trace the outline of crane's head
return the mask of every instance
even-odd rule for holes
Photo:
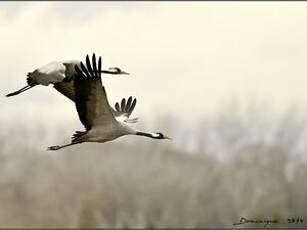
[[[166,139],[171,140],[173,139],[166,136],[159,132],[157,133],[151,133],[139,132],[134,133],[137,135],[144,136],[155,139]]]
[[[130,74],[126,72],[121,70],[120,68],[116,67],[110,67],[112,68],[108,68],[109,72],[113,74],[121,74],[128,75]]]
[[[156,139],[165,139],[172,140],[172,138],[168,137],[163,134],[159,132],[152,135],[152,137]]]

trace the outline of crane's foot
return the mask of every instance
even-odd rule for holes
[[[46,150],[59,150],[61,147],[58,145],[54,146],[47,147],[49,148]]]

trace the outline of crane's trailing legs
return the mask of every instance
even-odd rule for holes
[[[61,146],[57,145],[48,147],[47,151],[48,150],[57,150],[70,146],[77,144],[81,144],[83,142],[74,142],[64,145]]]
[[[12,93],[7,94],[6,97],[14,96],[19,94],[25,91],[30,89],[36,85],[29,86],[31,85],[28,85]]]
[[[77,138],[82,138],[86,133],[87,132],[77,131],[76,132],[72,137],[72,139],[71,143],[63,145],[62,146],[58,145],[48,147],[47,151],[48,150],[57,150],[67,147],[77,144],[80,144],[84,142],[84,141]]]

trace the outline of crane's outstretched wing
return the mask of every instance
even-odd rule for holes
[[[135,98],[132,102],[132,97],[128,97],[127,103],[125,98],[124,97],[121,101],[121,107],[119,103],[120,102],[116,102],[114,108],[111,108],[112,112],[115,117],[119,117],[124,116],[124,120],[122,121],[129,123],[134,123],[138,121],[138,119],[137,118],[129,119],[129,118],[135,107],[136,103],[136,99]],[[72,80],[68,82],[64,82],[56,83],[54,84],[54,88],[59,92],[74,102],[75,102],[75,94],[74,81],[72,78]]]
[[[132,99],[131,95],[127,101],[125,97],[121,100],[121,104],[118,102],[115,103],[115,107],[111,109],[113,114],[116,118],[120,117],[124,117],[123,118],[118,120],[123,121],[129,123],[136,123],[138,120],[138,118],[129,119],[129,118],[135,107],[136,103],[136,99]],[[65,81],[57,83],[54,84],[54,88],[59,92],[74,102],[75,102],[75,95],[74,80],[72,79],[69,81]]]
[[[54,88],[59,92],[65,96],[70,99],[74,102],[75,102],[75,95],[74,80],[72,79],[69,81],[64,81],[57,83],[54,84]]]
[[[117,101],[115,104],[115,109],[112,108],[113,113],[117,121],[129,123],[136,123],[138,120],[138,118],[134,118],[130,119],[129,118],[134,109],[136,105],[136,98],[132,100],[132,97],[130,96],[127,101],[125,98],[122,99],[120,105]]]
[[[80,63],[81,69],[76,65],[75,68],[77,74],[76,74],[74,78],[75,98],[76,107],[80,120],[87,130],[90,130],[94,124],[104,125],[116,122],[110,106],[108,102],[106,92],[101,80],[101,57],[99,57],[98,64],[98,69],[97,66],[95,54],[93,54],[92,59],[92,65],[91,65],[88,54],[86,57],[86,67],[82,62]]]
[[[120,116],[124,114],[126,114],[127,117],[129,117],[133,111],[136,105],[136,97],[133,101],[131,95],[126,102],[126,100],[127,99],[123,98],[120,105],[117,101],[115,104],[115,107],[114,114],[116,114],[116,116]]]

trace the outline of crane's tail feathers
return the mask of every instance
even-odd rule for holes
[[[36,83],[32,77],[33,74],[34,76],[36,72],[37,75],[37,72],[35,71],[33,72],[28,72],[26,82],[27,80],[27,84],[31,86],[36,85]]]
[[[126,119],[125,122],[128,123],[137,123],[139,120],[139,118],[132,118],[130,119]]]
[[[32,88],[33,86],[34,88],[34,85],[30,86],[31,85],[28,85],[24,87],[19,90],[16,91],[12,93],[7,94],[6,97],[14,96],[19,94],[23,92]]]

